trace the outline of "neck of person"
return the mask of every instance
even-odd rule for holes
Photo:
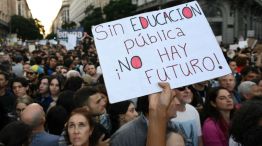
[[[220,111],[221,116],[222,116],[227,123],[228,125],[230,122],[230,111]]]
[[[33,133],[40,133],[45,131],[44,128],[44,126],[40,125],[42,126],[39,126],[33,129]]]
[[[44,97],[48,97],[50,94],[48,92],[46,93],[41,94],[43,98]]]
[[[1,90],[0,88],[0,96],[4,96],[6,93],[6,88],[2,88]]]
[[[58,97],[58,95],[56,93],[55,95],[51,95],[52,99],[55,101],[57,101]]]
[[[179,112],[183,112],[186,111],[186,103],[180,103],[180,105],[178,105],[178,110]]]

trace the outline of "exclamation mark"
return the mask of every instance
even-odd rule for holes
[[[224,68],[220,65],[219,59],[218,61],[217,57],[215,53],[212,54],[215,56],[216,60],[220,66],[219,65],[219,69],[220,69]]]
[[[118,77],[119,81],[120,79],[120,75],[118,71],[118,69],[116,69],[116,70]]]

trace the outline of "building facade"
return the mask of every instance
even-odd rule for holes
[[[29,8],[26,0],[0,0],[0,37],[5,37],[9,32],[9,23],[11,16],[15,15],[19,15],[24,17],[27,18],[32,18],[32,16],[31,12]]]
[[[57,32],[57,29],[61,29],[63,23],[68,22],[74,22],[78,25],[76,26],[80,26],[80,22],[85,18],[86,14],[85,12],[86,10],[89,6],[93,6],[95,8],[100,7],[102,8],[109,3],[110,0],[63,0],[63,3],[61,8],[57,16],[53,22],[52,27],[52,32]]]
[[[63,0],[62,3],[62,5],[57,15],[52,24],[51,30],[52,29],[50,32],[57,32],[57,29],[61,29],[63,24],[66,23],[70,22],[69,6],[70,6],[71,1],[74,1],[72,0]]]
[[[240,37],[246,38],[248,37],[252,37],[256,38],[260,40],[262,39],[262,0],[211,0],[213,1],[207,0],[197,0],[206,16],[213,31],[216,36],[222,36],[223,43],[228,44],[236,42]],[[138,13],[151,11],[162,8],[174,6],[191,0],[132,0],[138,7]]]
[[[70,21],[71,21],[75,22],[79,27],[80,23],[79,22],[84,19],[86,15],[85,16],[85,11],[88,5],[88,0],[72,0],[70,4],[69,11]]]

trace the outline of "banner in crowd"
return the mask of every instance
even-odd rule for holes
[[[218,43],[202,10],[197,2],[192,2],[161,10],[141,14],[97,25],[92,27],[92,31],[94,38],[107,90],[110,102],[113,103],[161,91],[158,82],[169,82],[172,88],[175,88],[211,79],[231,73],[231,71],[225,59]]]
[[[68,39],[69,34],[74,35],[78,36],[77,37],[78,42],[83,36],[84,29],[81,27],[80,28],[67,30],[59,29],[57,31],[57,39],[60,41],[66,41],[67,43]]]

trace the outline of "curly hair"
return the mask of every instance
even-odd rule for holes
[[[262,136],[262,127],[261,123],[262,115],[262,101],[260,100],[252,100],[244,103],[240,109],[235,114],[232,121],[232,124],[230,132],[234,140],[244,146],[261,146],[262,144],[262,140],[261,142]]]

